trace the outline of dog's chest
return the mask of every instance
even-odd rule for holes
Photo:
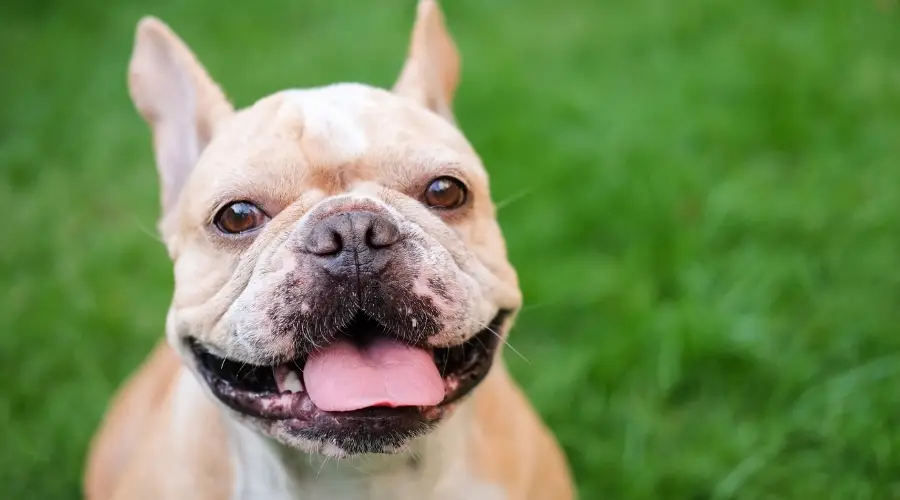
[[[447,475],[436,484],[413,474],[383,474],[368,477],[350,468],[345,469],[336,462],[335,470],[310,477],[293,478],[285,470],[274,474],[272,470],[266,471],[249,469],[239,472],[241,479],[235,491],[234,500],[459,500],[468,499],[491,500],[507,500],[506,496],[499,486],[483,483],[468,475]]]
[[[252,481],[245,482],[233,500],[463,500],[467,499],[490,500],[507,500],[506,496],[499,487],[475,481],[471,478],[461,478],[451,486],[436,487],[423,485],[412,478],[392,478],[381,481],[376,480],[325,478],[320,478],[290,486]]]
[[[501,487],[480,481],[471,473],[462,457],[457,460],[440,460],[442,466],[432,463],[425,463],[429,457],[422,457],[417,461],[393,458],[367,457],[359,461],[325,460],[301,456],[290,463],[251,433],[238,432],[242,435],[234,457],[235,477],[233,500],[465,500],[469,499],[488,500],[508,500]]]

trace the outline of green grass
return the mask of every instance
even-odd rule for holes
[[[519,269],[527,303],[510,341],[529,361],[508,354],[512,370],[561,441],[571,460],[584,499],[900,499],[900,136],[900,9],[893,0],[754,0],[581,0],[575,1],[445,0],[448,19],[464,54],[463,84],[456,105],[459,121],[488,165],[512,259]],[[413,9],[413,1],[292,0],[135,2],[38,0],[2,3],[0,17],[0,198],[3,210],[0,255],[0,496],[12,499],[76,499],[85,447],[109,397],[161,334],[171,286],[170,263],[154,235],[158,195],[148,132],[127,100],[124,77],[134,24],[142,13],[159,14],[185,38],[239,106],[278,89],[354,80],[389,86],[400,68]]]

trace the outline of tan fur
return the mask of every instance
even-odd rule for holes
[[[215,402],[184,339],[193,338],[221,357],[264,366],[268,358],[291,359],[296,347],[282,325],[313,320],[329,308],[309,310],[322,293],[313,277],[317,268],[308,255],[292,250],[328,214],[364,209],[393,221],[408,243],[392,261],[404,271],[382,285],[434,306],[432,317],[406,306],[396,321],[434,329],[427,339],[431,347],[456,345],[483,329],[499,310],[516,311],[522,303],[516,273],[508,261],[482,161],[452,121],[451,101],[458,82],[459,58],[435,1],[421,0],[408,58],[393,92],[354,83],[280,92],[236,112],[181,40],[159,20],[145,19],[139,24],[129,76],[130,92],[137,108],[151,126],[161,182],[163,218],[159,226],[175,268],[175,289],[166,322],[167,344],[161,344],[114,401],[91,447],[84,489],[89,500],[157,498],[170,499],[433,499],[569,499],[575,496],[562,452],[498,360],[487,378],[431,433],[415,439],[392,455],[353,457],[334,443],[298,437],[281,424],[249,417]],[[224,237],[210,224],[217,209],[232,200],[252,200],[272,218],[253,238]],[[416,199],[430,180],[443,174],[458,177],[469,186],[472,203],[450,214],[435,213]],[[511,320],[496,335],[507,336]],[[290,323],[278,315],[292,313]]]
[[[112,489],[118,478],[128,467],[133,451],[140,440],[143,429],[148,426],[153,414],[163,404],[171,390],[171,384],[180,367],[179,359],[167,344],[159,343],[136,373],[124,384],[118,395],[112,402],[98,432],[91,443],[85,488],[88,498],[109,498],[113,493]]]
[[[167,344],[160,343],[132,380],[124,386],[117,401],[111,407],[104,422],[92,445],[85,478],[85,492],[88,499],[128,500],[182,498],[197,498],[219,500],[231,498],[231,475],[229,453],[221,413],[202,393],[197,386],[192,398],[190,393],[177,401],[180,382],[195,383]],[[176,411],[187,417],[176,421],[173,417]],[[192,492],[203,492],[193,497]]]
[[[506,485],[509,498],[524,499],[566,499],[574,497],[574,491],[564,457],[557,443],[505,370],[497,370],[497,374],[483,383],[474,402],[478,436],[470,452],[474,470],[487,481]]]

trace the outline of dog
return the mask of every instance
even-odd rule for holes
[[[236,111],[185,44],[162,21],[148,16],[138,23],[129,71],[129,91],[137,110],[150,126],[161,188],[159,231],[174,265],[174,292],[165,323],[166,336],[116,396],[90,446],[83,487],[88,500],[362,499],[419,500],[568,500],[576,495],[564,452],[509,375],[500,354],[522,300],[516,273],[508,260],[482,162],[455,123],[451,105],[460,74],[459,55],[435,0],[419,1],[406,62],[392,90],[348,83],[276,93]]]

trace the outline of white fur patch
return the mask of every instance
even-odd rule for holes
[[[197,399],[206,397],[202,389],[194,375],[187,368],[181,367],[175,381],[172,404],[172,416],[174,424],[174,432],[179,443],[191,436],[184,435],[190,431],[184,427],[192,421],[195,413],[197,402],[204,399]]]
[[[278,456],[270,443],[261,436],[239,424],[231,421],[229,430],[235,481],[232,500],[293,500],[301,498],[296,490],[285,464]]]
[[[340,153],[341,159],[348,160],[364,155],[370,146],[367,132],[359,118],[359,110],[367,108],[372,99],[371,94],[373,89],[359,84],[338,84],[318,88],[287,91],[285,105],[298,107],[303,117],[303,135],[313,136],[324,143],[333,144],[335,149],[332,154]]]

